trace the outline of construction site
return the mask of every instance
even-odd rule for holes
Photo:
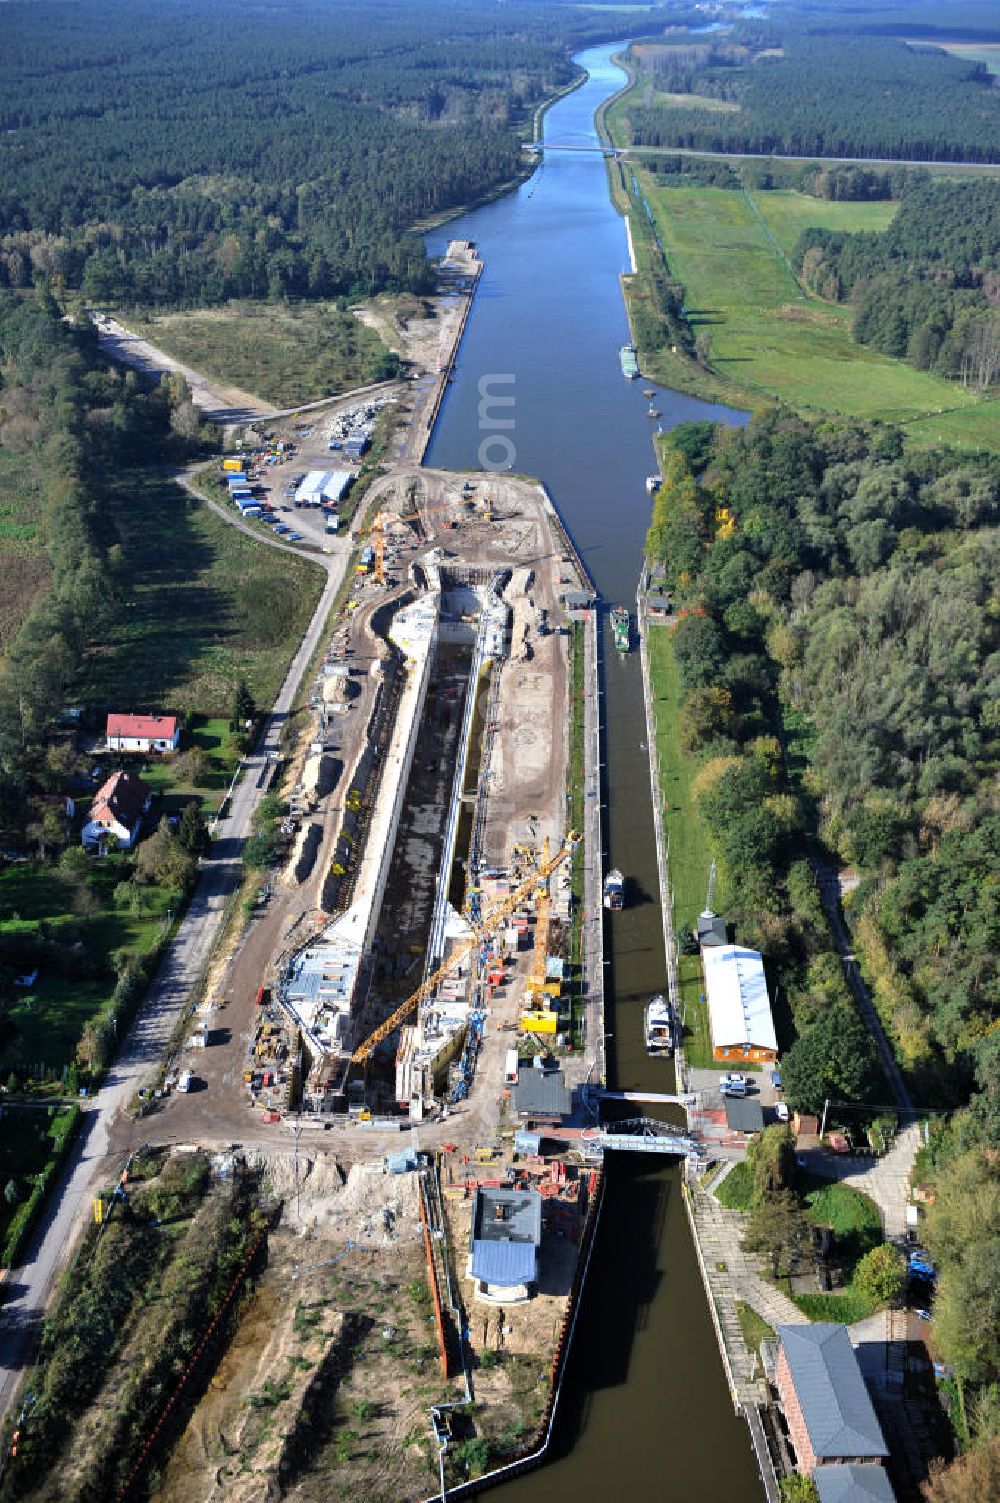
[[[111,1135],[117,1178],[102,1195],[74,1277],[132,1290],[109,1348],[122,1368],[156,1358],[157,1386],[137,1396],[128,1445],[94,1449],[107,1389],[78,1392],[59,1423],[80,1442],[65,1464],[99,1476],[115,1495],[209,1500],[330,1497],[419,1498],[442,1494],[544,1446],[601,1194],[600,1152],[584,1138],[597,1113],[586,1093],[603,1080],[604,1023],[601,960],[586,962],[578,938],[585,897],[599,914],[600,839],[584,874],[584,841],[568,824],[574,654],[588,647],[585,692],[596,710],[595,596],[572,544],[541,485],[504,473],[453,474],[419,467],[427,405],[446,382],[451,353],[424,394],[402,410],[396,461],[370,484],[350,538],[350,569],[280,745],[259,774],[259,798],[277,830],[279,856],[252,904],[227,929],[161,1083]],[[136,1249],[180,1279],[191,1248],[202,1247],[187,1300],[160,1313],[155,1282],[133,1286]],[[302,462],[321,462],[291,414],[269,441],[296,445]],[[163,1185],[180,1186],[176,1221],[159,1237]],[[466,305],[451,291],[450,332],[457,339]],[[55,1318],[76,1329],[73,1290]],[[225,1256],[214,1228],[226,1224],[235,1238]],[[596,778],[597,738],[587,750],[588,777]],[[59,1367],[43,1366],[36,1383],[57,1382]]]
[[[215,967],[186,1063],[196,1080],[147,1125],[193,1136],[287,1118],[306,1131],[322,1126],[391,1131],[443,1122],[468,1100],[477,1075],[495,1121],[509,1051],[565,1059],[584,1072],[589,1019],[570,1005],[569,942],[576,835],[566,827],[570,621],[588,587],[542,489],[524,480],[481,474],[473,479],[421,470],[377,481],[367,522],[358,529],[357,567],[306,695],[303,728],[270,786],[281,802],[282,863],[268,883],[267,898],[236,948]]]
[[[599,974],[588,1005],[573,1007],[569,937],[574,920],[573,871],[583,846],[566,823],[571,625],[588,585],[543,490],[522,479],[418,470],[381,478],[356,534],[357,567],[306,685],[296,738],[267,777],[280,802],[283,855],[251,920],[214,964],[200,1009],[167,1078],[179,1082],[131,1132],[143,1134],[148,1174],[177,1175],[187,1161],[205,1163],[205,1216],[240,1184],[268,1223],[231,1285],[232,1310],[150,1426],[121,1497],[155,1477],[152,1497],[175,1499],[327,1498],[334,1479],[340,1496],[392,1499],[435,1497],[545,1444],[584,1261],[601,1202],[601,1168],[580,1127],[582,1094],[604,1037]],[[108,1203],[103,1258],[127,1258],[132,1204],[122,1185]],[[135,1315],[138,1341],[152,1316]]]

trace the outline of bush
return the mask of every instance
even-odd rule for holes
[[[883,1243],[863,1256],[857,1265],[854,1277],[854,1283],[858,1291],[878,1306],[895,1305],[901,1299],[906,1283],[906,1262],[902,1253],[890,1243]]]

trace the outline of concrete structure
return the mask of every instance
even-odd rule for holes
[[[881,1465],[872,1463],[863,1464],[829,1465],[818,1466],[813,1473],[813,1479],[821,1503],[896,1503],[895,1494],[886,1471]]]
[[[888,1449],[845,1326],[822,1323],[778,1326],[780,1345],[775,1380],[799,1471],[811,1474],[821,1464],[841,1465],[879,1461],[888,1457]]]
[[[761,953],[742,947],[710,944],[702,947],[701,953],[714,1058],[720,1061],[773,1061],[777,1055],[777,1043]]]
[[[137,838],[144,814],[148,811],[152,796],[151,792],[138,776],[127,770],[115,772],[96,792],[88,819],[81,832],[82,843],[86,846],[105,846],[112,837],[120,847],[131,848]]]
[[[444,960],[452,943],[469,936],[469,922],[450,904],[449,897],[477,700],[489,666],[506,658],[510,609],[499,593],[503,575],[495,575],[485,589],[469,585],[479,609],[456,760],[446,820],[424,968],[424,979]],[[415,1120],[420,1120],[431,1097],[443,1091],[448,1068],[462,1051],[475,998],[468,995],[475,958],[471,957],[421,1007],[416,1022],[401,1029],[396,1064],[396,1101]],[[440,550],[435,550],[420,560],[430,583],[442,591]],[[450,641],[468,640],[469,626],[461,622],[439,624],[441,638]]]
[[[353,900],[349,908],[328,925],[319,939],[302,948],[292,959],[276,995],[302,1033],[311,1053],[320,1063],[304,1094],[314,1107],[334,1104],[327,1099],[331,1077],[329,1056],[346,1056],[358,1041],[353,1038],[352,1021],[365,953],[372,947],[432,668],[440,599],[438,591],[431,591],[395,613],[388,636],[406,658],[406,678],[397,706],[391,736],[381,764],[379,789],[355,880]]]
[[[470,1245],[471,1249],[468,1272],[475,1284],[474,1296],[477,1300],[504,1305],[529,1299],[538,1278],[538,1256],[541,1239],[542,1198],[537,1191],[493,1188],[477,1188],[473,1201]]]
[[[309,471],[296,488],[295,499],[300,505],[317,506],[324,503],[337,505],[353,482],[355,476],[353,471],[345,470]]]
[[[108,714],[106,729],[106,743],[108,751],[147,752],[154,751],[171,752],[177,749],[179,742],[179,729],[175,716]]]

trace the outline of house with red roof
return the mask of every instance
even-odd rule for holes
[[[138,776],[128,770],[120,770],[111,775],[98,790],[81,833],[83,845],[105,847],[112,836],[123,848],[131,848],[137,838],[144,814],[148,811],[152,796],[151,791]]]
[[[172,752],[177,750],[179,742],[179,728],[175,716],[109,714],[107,718],[106,743],[108,751],[139,752]]]

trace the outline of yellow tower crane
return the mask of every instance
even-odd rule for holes
[[[581,837],[571,830],[559,852],[553,857],[546,857],[507,897],[487,911],[468,937],[456,944],[446,961],[433,972],[414,993],[410,996],[356,1048],[352,1056],[352,1064],[366,1064],[377,1047],[395,1031],[434,991],[440,981],[456,969],[469,954],[518,907],[534,888],[544,887],[552,873],[569,857]]]
[[[367,528],[360,529],[356,535],[360,537],[368,535],[372,535],[373,561],[373,579],[384,587],[386,582],[385,565],[386,526],[391,523],[408,523],[414,521],[422,522],[424,517],[439,512],[451,512],[454,507],[450,504],[441,504],[402,514],[395,514],[381,509]]]
[[[543,994],[545,985],[551,900],[547,878],[540,876],[550,861],[550,844],[547,836],[543,845],[540,867],[536,877],[535,902],[535,934],[532,970],[527,985],[531,1005],[535,1005],[537,1000]]]

